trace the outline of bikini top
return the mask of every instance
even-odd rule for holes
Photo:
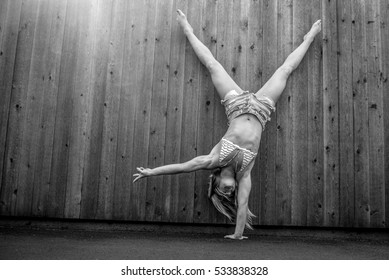
[[[258,153],[255,153],[239,146],[228,140],[222,137],[221,144],[221,149],[219,157],[219,162],[222,168],[226,166],[233,162],[234,172],[241,172],[250,164],[252,160],[254,160]]]

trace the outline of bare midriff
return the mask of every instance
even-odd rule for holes
[[[255,153],[257,152],[259,148],[262,131],[262,126],[257,117],[251,114],[243,114],[232,120],[226,133],[223,137],[224,138],[243,148],[247,149]]]

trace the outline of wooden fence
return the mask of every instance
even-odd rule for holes
[[[241,87],[253,91],[258,90],[302,39],[314,21],[322,18],[323,29],[298,69],[293,73],[262,138],[260,153],[253,171],[253,186],[249,206],[256,215],[255,224],[266,225],[325,226],[336,227],[389,227],[389,1],[282,0],[66,0],[1,0],[0,5],[0,180],[0,216],[17,216],[140,221],[156,221],[219,224],[227,221],[214,210],[207,197],[207,180],[209,173],[202,171],[174,176],[155,177],[132,184],[132,176],[137,166],[153,167],[164,164],[188,160],[197,155],[206,154],[220,140],[227,128],[225,115],[205,68],[201,65],[176,22],[176,9],[180,8],[186,13],[195,33],[207,46]]]

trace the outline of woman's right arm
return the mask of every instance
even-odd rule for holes
[[[136,168],[139,173],[134,174],[134,178],[133,182],[135,182],[142,178],[152,176],[163,175],[183,173],[191,172],[202,169],[210,169],[215,168],[213,155],[211,154],[205,155],[196,157],[191,160],[184,163],[172,164],[157,167],[153,169],[140,167]]]

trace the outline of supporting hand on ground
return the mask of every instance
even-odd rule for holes
[[[248,237],[244,236],[238,236],[234,234],[230,235],[223,236],[225,237],[223,238],[230,239],[239,240],[248,239]]]
[[[146,177],[153,175],[151,173],[151,169],[149,168],[138,167],[137,170],[140,173],[136,173],[132,176],[135,177],[133,181],[134,183],[140,179]]]

